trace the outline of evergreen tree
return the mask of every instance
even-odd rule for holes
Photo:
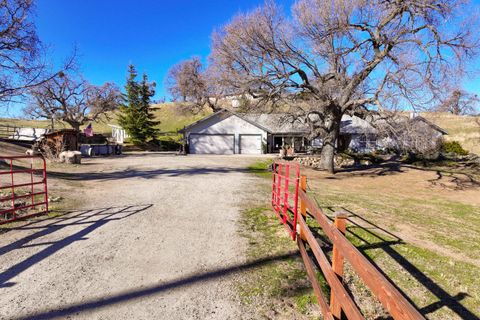
[[[137,145],[143,145],[151,141],[155,141],[159,130],[155,127],[160,123],[154,120],[154,116],[150,104],[151,98],[155,93],[155,83],[149,83],[147,75],[144,74],[141,82],[137,82],[136,78],[138,74],[134,66],[130,64],[128,72],[129,74],[125,88],[126,92],[124,95],[124,104],[119,107],[121,112],[118,118],[118,122],[126,131],[130,138],[131,142]]]

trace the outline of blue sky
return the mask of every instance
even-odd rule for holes
[[[57,64],[71,53],[74,46],[78,47],[81,70],[87,79],[97,85],[107,81],[113,81],[120,85],[124,85],[128,63],[132,63],[136,65],[139,72],[146,72],[152,80],[157,82],[157,98],[167,95],[163,86],[164,79],[168,70],[173,64],[196,55],[204,58],[209,54],[210,38],[212,31],[228,22],[236,13],[254,8],[263,3],[263,0],[211,1],[188,1],[184,0],[168,1],[139,0],[135,1],[117,0],[75,0],[38,0],[36,22],[40,39],[49,46],[49,49]],[[293,1],[282,1],[288,5]]]
[[[73,48],[77,46],[82,74],[93,84],[102,84],[107,81],[113,81],[123,88],[126,76],[127,65],[131,63],[135,64],[139,72],[146,72],[150,79],[157,82],[157,99],[168,95],[163,86],[166,73],[173,64],[196,55],[206,58],[209,54],[210,38],[212,31],[228,22],[236,13],[252,9],[262,4],[264,0],[215,0],[195,1],[179,0],[173,1],[135,0],[37,0],[35,21],[40,39],[48,46],[49,56],[55,64],[60,65],[72,52]],[[477,76],[465,81],[465,89],[480,93],[480,87]],[[19,106],[10,108],[8,116],[22,116]],[[278,1],[288,10],[294,0],[282,0]]]

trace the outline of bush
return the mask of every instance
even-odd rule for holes
[[[442,144],[442,153],[447,153],[459,155],[468,155],[469,152],[464,149],[458,141],[444,141]]]

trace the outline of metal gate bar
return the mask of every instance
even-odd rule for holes
[[[44,158],[40,156],[0,156],[0,161],[5,163],[10,169],[2,169],[0,166],[0,178],[10,174],[9,183],[0,182],[0,190],[10,190],[11,194],[7,196],[0,197],[0,224],[2,224],[42,214],[48,213],[48,195],[46,162]],[[30,182],[15,183],[15,176],[21,174],[30,175]],[[30,160],[30,164],[28,169],[18,169],[16,163],[23,160]],[[27,203],[18,205],[15,200],[30,198],[30,204]],[[29,193],[23,194],[16,194],[20,188],[29,187]],[[34,168],[34,164],[35,160],[40,160],[41,168]],[[35,185],[43,185],[43,191],[35,191]],[[38,209],[37,211],[21,214],[22,211],[27,210]],[[41,175],[41,181],[35,179],[35,175]],[[10,202],[10,207],[5,207],[5,202]],[[43,196],[40,200],[36,200],[37,196]]]

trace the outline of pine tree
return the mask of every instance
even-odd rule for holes
[[[121,112],[118,118],[118,122],[126,131],[129,136],[132,143],[136,145],[144,145],[151,141],[155,142],[159,130],[155,127],[160,123],[154,120],[154,116],[150,105],[151,97],[153,97],[155,93],[155,83],[149,83],[147,75],[144,74],[140,83],[136,79],[138,74],[134,66],[130,64],[128,71],[129,75],[125,86],[126,92],[124,95],[124,104],[119,107]]]

